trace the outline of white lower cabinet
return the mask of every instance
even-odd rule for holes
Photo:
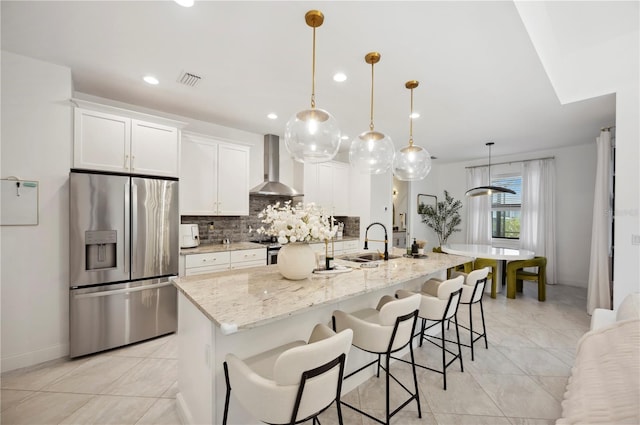
[[[259,248],[250,250],[232,251],[231,254],[230,269],[240,269],[259,266],[265,266],[267,253],[266,252],[266,248]]]
[[[180,267],[180,276],[189,276],[238,269],[260,266],[266,266],[266,248],[258,248],[256,249],[229,251],[210,253],[189,254],[182,256],[183,260]]]
[[[185,275],[187,276],[203,274],[220,271],[228,270],[230,265],[230,252],[220,252],[216,253],[189,254],[185,256]]]
[[[341,255],[353,253],[361,251],[362,247],[358,239],[352,240],[338,240],[333,242],[333,247],[334,257]],[[325,242],[318,242],[310,244],[311,247],[314,252],[324,255],[326,253]],[[328,247],[329,253],[331,253],[332,247],[329,241]]]
[[[360,242],[359,240],[347,240],[342,242],[342,250],[343,254],[349,254],[358,252],[362,250],[363,246]]]

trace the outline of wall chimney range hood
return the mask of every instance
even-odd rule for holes
[[[286,196],[291,197],[303,195],[297,191],[279,181],[279,136],[268,134],[264,136],[264,182],[250,190],[250,195],[275,196]]]

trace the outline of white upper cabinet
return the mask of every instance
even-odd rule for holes
[[[334,215],[345,216],[351,215],[349,204],[350,174],[350,169],[348,164],[335,162],[333,165],[333,172],[332,177],[333,185],[332,198],[334,210]]]
[[[220,144],[218,147],[218,214],[229,215],[249,215],[249,147]]]
[[[131,127],[131,172],[141,174],[175,176],[179,175],[178,167],[179,141],[177,128],[138,120],[132,120]]]
[[[180,207],[182,215],[249,215],[249,161],[250,149],[246,146],[223,143],[202,136],[184,135],[181,141]]]
[[[131,138],[131,120],[127,118],[105,113],[76,108],[74,120],[74,168],[92,169],[119,172],[129,171],[129,157]]]
[[[344,163],[332,161],[318,164],[304,164],[304,196],[305,202],[313,202],[321,206],[328,212],[334,215],[343,216],[349,215],[349,192],[350,182],[349,165]]]
[[[74,168],[164,176],[177,177],[179,173],[179,134],[177,126],[171,126],[145,121],[107,112],[77,107],[74,114]]]
[[[214,215],[217,210],[217,181],[218,171],[217,144],[199,141],[183,136],[181,145],[180,203],[181,215]]]

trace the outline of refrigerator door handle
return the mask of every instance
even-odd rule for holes
[[[131,247],[138,247],[138,189],[137,184],[131,181],[131,203],[132,207],[131,212]],[[136,271],[137,249],[132,249],[131,254],[131,275],[133,279]]]
[[[124,186],[124,236],[123,240],[118,242],[124,244],[124,257],[123,255],[124,271],[125,273],[129,273],[130,259],[130,235],[131,233],[129,216],[130,212],[130,181],[128,180]]]
[[[108,291],[104,291],[89,293],[74,295],[74,299],[78,299],[95,298],[99,297],[110,296],[120,294],[126,294],[138,292],[146,290],[155,290],[164,287],[172,285],[172,282],[165,282],[159,284],[147,285],[131,288],[126,288]]]

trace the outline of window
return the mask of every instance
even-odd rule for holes
[[[520,231],[521,197],[522,189],[522,175],[503,175],[492,178],[492,185],[512,189],[517,194],[501,193],[492,194],[492,238],[519,239]]]

